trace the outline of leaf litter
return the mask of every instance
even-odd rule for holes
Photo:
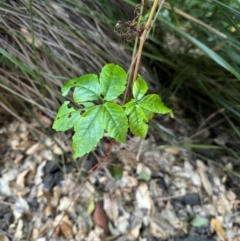
[[[140,138],[130,138],[126,144],[116,143],[112,151],[110,159],[104,168],[95,173],[81,188],[75,199],[77,189],[91,168],[83,165],[77,166],[66,160],[60,163],[56,158],[65,159],[63,151],[71,152],[69,145],[60,139],[61,149],[46,136],[33,137],[25,124],[15,121],[2,128],[1,134],[5,139],[0,155],[0,240],[35,240],[39,241],[56,240],[179,240],[197,240],[202,237],[202,240],[237,240],[240,233],[239,195],[226,185],[226,174],[210,163],[206,163],[199,159],[195,161],[180,148],[168,148],[164,150],[148,151],[156,147],[154,137],[150,136],[141,143]],[[96,149],[95,154],[100,158],[107,148],[107,137]],[[111,170],[113,164],[121,167],[121,173],[115,176]],[[141,154],[137,162],[137,158],[141,144]],[[53,152],[45,150],[47,145]],[[46,123],[51,123],[45,118]]]

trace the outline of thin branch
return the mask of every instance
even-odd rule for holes
[[[108,160],[110,156],[111,152],[112,149],[115,141],[116,140],[112,139],[108,146],[105,156],[101,158],[99,162],[91,169],[89,175],[84,179],[76,190],[71,201],[66,210],[69,210],[75,202],[79,196],[80,192],[80,191],[86,183],[90,178],[92,176],[104,166],[104,165]],[[48,241],[51,240],[52,237],[55,232],[56,228],[57,230],[61,224],[63,219],[66,214],[67,211],[65,211],[62,216],[58,223],[51,234],[49,238],[47,238]]]
[[[148,20],[146,24],[146,26],[140,38],[140,41],[138,49],[137,57],[135,67],[134,74],[132,82],[132,86],[133,84],[137,78],[139,68],[142,52],[143,46],[147,37],[148,34],[151,27],[152,21],[157,8],[158,2],[160,0],[154,0],[153,6],[152,6],[150,14]],[[164,0],[162,0],[161,2],[161,6],[163,4]]]

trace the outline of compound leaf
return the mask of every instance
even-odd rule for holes
[[[80,118],[79,120],[74,127],[75,133],[73,137],[73,140],[72,147],[74,151],[74,156],[75,158],[80,157],[91,151],[93,147],[95,147],[103,136],[104,132],[103,115],[103,107],[102,105],[98,105],[96,106],[90,107]]]
[[[135,105],[131,112],[130,111],[129,118],[129,126],[132,133],[136,136],[138,136],[142,138],[143,140],[145,136],[146,136],[148,128],[148,125],[146,124],[147,118],[144,112],[140,106],[139,105]]]
[[[111,63],[106,65],[102,68],[100,75],[100,84],[101,92],[104,97],[104,100],[109,101],[116,99],[119,95],[123,93],[126,87],[127,75],[124,69],[117,65]]]
[[[144,96],[148,89],[147,83],[145,81],[140,75],[134,83],[132,93],[133,93],[133,97],[137,100],[139,100]]]
[[[125,111],[125,112],[127,115],[131,112],[135,105],[135,99],[132,99],[124,105]]]
[[[153,112],[149,111],[146,109],[142,109],[144,112],[147,119],[147,121],[148,121],[153,118],[154,114]]]
[[[144,96],[138,103],[142,108],[154,113],[165,114],[169,113],[172,117],[173,115],[172,110],[165,106],[158,95],[156,94],[152,94],[150,95]]]
[[[100,98],[100,86],[99,84],[97,75],[93,74],[87,74],[79,78],[70,80],[62,87],[62,95],[64,96],[68,94],[69,90],[73,87],[75,87],[75,89],[73,93],[73,98],[76,103],[81,103],[81,102],[97,100]]]
[[[82,110],[78,110],[76,111],[73,107],[69,108],[68,105],[70,101],[65,101],[61,106],[59,109],[53,124],[53,127],[51,127],[57,131],[65,131],[72,128],[79,119],[80,117],[80,111]]]
[[[106,102],[104,105],[104,118],[105,130],[108,131],[109,136],[121,142],[125,142],[126,140],[126,135],[128,128],[128,122],[127,117],[122,107],[115,103],[111,102]]]

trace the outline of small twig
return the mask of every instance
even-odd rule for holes
[[[116,140],[112,139],[108,146],[105,156],[101,158],[99,162],[91,169],[89,175],[84,179],[76,190],[69,205],[66,210],[69,210],[72,206],[78,197],[83,186],[84,186],[91,176],[95,175],[93,174],[95,173],[102,168],[109,158],[111,153],[111,151],[115,141]],[[61,224],[63,219],[66,214],[66,211],[64,211],[62,216],[58,223],[51,234],[49,238],[47,239],[48,241],[51,240],[52,237],[55,232],[55,231]]]
[[[106,167],[106,165],[103,165],[102,167],[106,174],[110,180],[114,180],[114,179],[109,171]],[[95,158],[96,158],[98,162],[101,162],[101,160],[95,152],[94,151],[92,152]]]
[[[205,125],[206,127],[207,122],[208,122],[218,114],[224,112],[225,110],[225,108],[222,108],[218,110],[207,117],[201,124],[196,131],[197,132],[199,132]]]

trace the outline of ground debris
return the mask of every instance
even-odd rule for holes
[[[180,149],[169,148],[165,151],[148,151],[148,147],[155,146],[153,137],[146,139],[142,145],[139,138],[132,138],[125,144],[116,144],[106,167],[96,173],[84,184],[75,198],[77,189],[84,179],[80,170],[89,171],[84,168],[84,160],[75,165],[68,161],[58,162],[53,154],[60,155],[64,161],[64,155],[52,140],[43,136],[38,139],[33,138],[25,125],[17,121],[4,128],[7,130],[3,134],[7,138],[6,153],[0,160],[0,238],[3,232],[8,235],[0,239],[5,241],[20,240],[51,240],[111,240],[120,240],[124,237],[128,240],[179,240],[183,241],[194,240],[219,241],[237,240],[235,234],[240,233],[240,216],[237,212],[240,202],[238,193],[226,186],[226,179],[225,174],[212,165],[201,160],[193,160]],[[121,169],[118,175],[112,175],[112,165],[121,165]],[[43,145],[44,140],[47,147],[50,147],[53,152],[49,152]],[[62,142],[63,150],[69,150],[66,144]],[[139,155],[140,145],[143,151]],[[99,153],[104,152],[103,148]],[[113,162],[114,157],[117,161]]]

